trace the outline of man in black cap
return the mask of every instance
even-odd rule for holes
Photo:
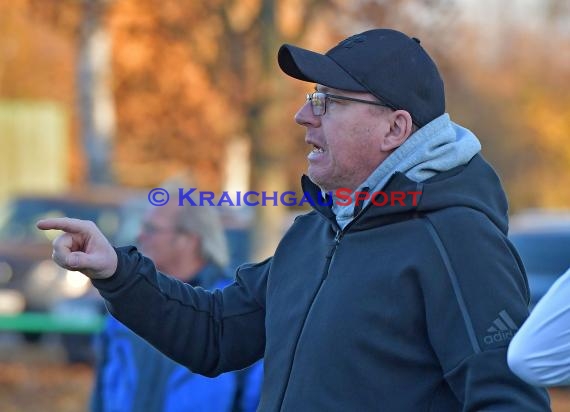
[[[112,314],[154,345],[195,372],[210,376],[245,367],[264,356],[266,366],[260,411],[549,411],[548,394],[517,379],[506,365],[506,351],[511,337],[527,317],[528,285],[518,255],[507,239],[507,201],[496,174],[480,155],[480,143],[471,132],[451,122],[445,111],[443,83],[436,66],[417,40],[395,30],[378,29],[351,36],[323,55],[285,44],[279,51],[279,65],[287,75],[316,84],[294,119],[306,129],[306,142],[313,147],[308,156],[308,177],[302,177],[303,191],[316,200],[313,211],[297,218],[280,243],[272,259],[239,268],[234,284],[212,293],[171,280],[158,273],[151,262],[133,248],[113,248],[92,223],[68,219],[51,219],[37,223],[41,229],[61,229],[67,232],[54,242],[54,260],[64,267],[88,274],[105,299]],[[353,202],[339,202],[339,191],[351,193]],[[332,207],[321,200],[332,192]],[[399,201],[381,202],[378,193],[388,197]],[[402,199],[401,193],[415,195]]]

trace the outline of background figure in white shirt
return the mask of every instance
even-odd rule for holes
[[[508,352],[508,363],[511,370],[521,378],[529,383],[539,386],[549,386],[570,385],[570,268],[553,285],[536,306],[526,321],[511,342]]]

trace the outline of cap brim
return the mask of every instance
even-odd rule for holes
[[[285,44],[279,49],[278,56],[278,63],[283,72],[292,77],[300,80],[324,85],[332,88],[350,91],[360,91],[364,92],[368,90],[355,80],[345,71],[330,57],[291,45]]]

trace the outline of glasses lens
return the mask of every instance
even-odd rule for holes
[[[313,115],[317,116],[321,116],[324,115],[326,108],[326,93],[315,92],[308,96],[308,97],[311,102],[312,112],[313,110]]]

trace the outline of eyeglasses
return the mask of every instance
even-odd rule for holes
[[[392,108],[392,107],[386,104],[376,101],[372,101],[359,99],[345,96],[335,95],[327,93],[321,92],[312,92],[314,93],[306,94],[306,98],[311,104],[313,115],[318,116],[323,116],[326,112],[326,105],[327,99],[333,99],[350,101],[362,103],[385,107]]]
[[[140,232],[149,235],[154,235],[160,233],[168,232],[172,232],[175,233],[180,231],[176,228],[170,227],[160,227],[155,225],[151,223],[146,222],[141,225]]]

